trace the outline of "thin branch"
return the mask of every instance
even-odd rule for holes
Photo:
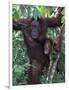
[[[61,30],[57,38],[57,43],[56,48],[57,46],[58,50],[56,53],[56,59],[52,65],[51,66],[50,70],[49,71],[48,78],[48,82],[51,83],[52,83],[52,82],[54,75],[57,65],[57,63],[60,59],[61,50],[61,46],[63,38],[63,36],[65,28],[65,24],[63,24],[63,27],[62,25]],[[52,61],[53,61],[53,60],[52,59]]]

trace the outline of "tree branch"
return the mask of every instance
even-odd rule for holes
[[[62,16],[61,11],[64,9],[62,8],[57,8],[56,13],[55,12],[54,16],[50,17],[47,18],[48,26],[49,27],[54,27],[61,26],[62,25],[61,20]]]
[[[57,42],[56,47],[58,49],[56,53],[56,61],[55,59],[54,63],[51,64],[51,67],[48,74],[48,82],[51,83],[52,83],[52,82],[54,75],[57,65],[57,63],[60,59],[61,50],[61,46],[63,38],[63,36],[65,28],[65,24],[63,24],[63,27],[62,25],[61,30],[57,38]],[[56,51],[56,50],[55,49],[55,51]],[[53,61],[53,60],[52,59],[52,61]]]

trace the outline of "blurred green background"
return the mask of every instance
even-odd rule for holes
[[[12,37],[13,49],[13,66],[12,71],[13,75],[12,79],[13,77],[13,85],[23,85],[27,84],[28,74],[28,72],[27,72],[30,66],[29,63],[29,59],[27,55],[26,48],[24,41],[24,39],[22,34],[19,30],[18,32],[14,31],[13,33],[12,31],[13,39]],[[17,4],[18,5],[13,5],[12,8],[12,13],[13,19],[17,20],[23,18],[21,19],[25,18],[29,18],[32,17],[37,18],[38,16],[41,17],[41,16],[46,17],[50,17],[56,8],[57,7],[53,7],[39,6],[25,5],[21,5]],[[63,40],[61,51],[61,55],[60,62],[58,62],[58,66],[57,64],[58,70],[56,70],[54,75],[53,82],[54,83],[61,83],[65,82],[65,43]],[[53,31],[53,28],[48,28],[48,36],[54,40],[55,39],[57,34],[58,34],[59,28],[55,28]],[[41,74],[40,80],[41,84],[45,84],[48,83],[46,79],[44,73],[42,76]],[[61,22],[64,22],[64,9],[62,12],[63,16]]]

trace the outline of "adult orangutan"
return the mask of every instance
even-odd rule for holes
[[[48,27],[54,27],[52,28],[59,26],[61,26],[62,25],[61,20],[61,16],[62,18],[61,12],[62,8],[59,8],[57,13],[55,17],[50,17],[52,18],[46,17],[40,17],[40,18],[38,17],[36,21],[34,18],[23,19],[16,21],[13,20],[13,29],[17,31],[19,30],[23,33],[24,37],[25,45],[26,43],[28,58],[29,56],[31,66],[29,70],[29,77],[28,84],[35,84],[40,83],[38,79],[39,75],[41,75],[42,71],[45,65],[46,67],[47,70],[49,65],[50,59],[49,53],[45,51],[45,54],[44,51],[44,46],[46,41],[46,46],[48,42],[49,43],[49,47],[45,50],[49,49],[47,50],[50,50],[51,43],[48,41],[52,41],[46,38],[46,36]]]

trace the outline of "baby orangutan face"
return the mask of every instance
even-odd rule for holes
[[[44,47],[44,54],[46,55],[50,54],[52,47],[52,40],[51,39],[47,39],[45,42]]]

